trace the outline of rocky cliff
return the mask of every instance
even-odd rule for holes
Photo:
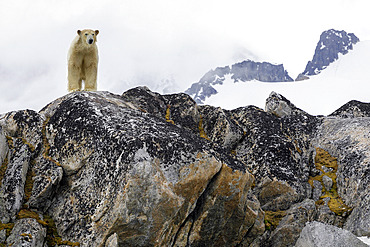
[[[7,113],[0,116],[0,245],[7,246],[257,246],[295,246],[299,246],[322,228],[325,240],[332,232],[345,230],[350,237],[335,240],[350,246],[351,240],[362,246],[355,236],[370,236],[370,187],[369,119],[368,105],[360,102],[349,103],[328,117],[311,116],[277,93],[272,93],[266,102],[266,110],[250,106],[229,111],[209,106],[200,106],[187,94],[161,95],[139,86],[120,95],[103,92],[74,92],[52,102],[38,112],[27,110]]]
[[[219,67],[206,73],[197,83],[193,83],[190,88],[185,91],[188,94],[192,96],[195,101],[199,104],[203,103],[206,98],[218,92],[211,86],[219,84],[222,85],[224,82],[226,77],[228,76],[232,79],[234,83],[239,81],[241,82],[245,82],[253,80],[257,80],[263,82],[281,82],[292,81],[294,80],[290,77],[282,64],[278,65],[273,64],[266,62],[258,62],[247,60],[242,62],[234,64],[231,66]]]

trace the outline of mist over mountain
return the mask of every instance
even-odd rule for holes
[[[353,99],[365,101],[370,101],[366,94],[368,82],[370,78],[367,67],[369,63],[370,53],[370,43],[366,41],[359,42],[359,38],[354,34],[330,29],[322,33],[314,51],[313,59],[308,62],[306,67],[293,83],[283,65],[274,65],[269,67],[277,68],[278,66],[281,70],[258,70],[258,76],[250,78],[239,76],[236,78],[231,71],[232,66],[219,67],[206,73],[197,83],[193,83],[185,92],[189,94],[200,104],[208,104],[228,109],[234,109],[241,106],[252,105],[263,107],[265,103],[260,96],[267,97],[272,90],[283,94],[294,100],[300,107],[313,114],[329,114],[335,110],[335,106],[339,104],[343,104]],[[253,70],[249,67],[245,65],[243,74],[253,74]],[[249,63],[253,63],[246,61],[238,64]],[[271,80],[262,80],[261,78],[268,78]],[[270,64],[267,62],[259,64]],[[271,77],[272,73],[276,77]]]

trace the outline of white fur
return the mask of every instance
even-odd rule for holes
[[[96,37],[99,31],[94,31],[89,29],[85,29],[87,30],[78,31],[78,35],[72,42],[67,56],[68,60],[68,89],[70,92],[83,90],[82,87],[82,81],[84,81],[84,90],[89,91],[96,91],[97,87],[97,79],[98,57],[98,50],[96,44]],[[90,39],[94,40],[92,44],[87,43]]]

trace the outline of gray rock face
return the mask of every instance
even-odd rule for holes
[[[107,240],[105,244],[105,247],[118,247],[118,237],[116,233],[115,233],[111,235]]]
[[[349,50],[353,50],[353,45],[360,41],[353,33],[348,33],[344,31],[339,31],[332,29],[325,31],[320,35],[320,39],[316,46],[315,53],[312,60],[308,62],[306,67],[303,73],[299,77],[300,79],[307,75],[317,75],[331,63],[338,59],[338,54],[347,54]]]
[[[7,223],[11,220],[15,220],[16,215],[21,208],[23,202],[24,192],[24,187],[26,179],[26,175],[28,170],[30,159],[31,152],[29,151],[29,147],[25,144],[19,139],[16,139],[14,143],[14,148],[10,154],[10,158],[4,177],[2,181],[0,192],[0,219],[2,223]]]
[[[134,243],[144,245],[156,242],[161,245],[175,244],[182,234],[199,235],[206,234],[201,232],[189,232],[206,226],[207,218],[197,207],[197,200],[202,194],[205,200],[210,195],[214,203],[220,200],[219,195],[212,195],[214,188],[234,179],[232,173],[244,182],[240,183],[242,193],[252,182],[252,177],[240,169],[240,165],[223,168],[217,156],[208,151],[207,145],[202,139],[163,120],[156,119],[145,113],[126,108],[107,100],[116,97],[106,93],[81,93],[68,96],[56,106],[51,106],[53,113],[46,126],[48,140],[51,145],[50,155],[61,164],[66,173],[66,184],[61,187],[56,197],[57,204],[52,204],[48,211],[54,218],[62,236],[81,242],[87,246],[95,242],[104,242],[109,232],[115,232],[119,238],[119,244],[131,245]],[[242,239],[254,222],[241,221],[239,225],[243,229],[239,238]],[[239,209],[243,211],[249,207],[246,200]],[[220,232],[226,225],[220,221],[218,227]],[[187,224],[201,224],[197,227],[186,228]],[[217,237],[210,235],[209,241],[219,241]],[[210,181],[214,181],[211,189],[207,190]],[[200,241],[196,239],[188,238],[189,242]],[[136,237],[132,237],[130,232],[135,233]],[[208,205],[214,207],[219,203]],[[43,109],[46,115],[48,109]],[[202,221],[196,220],[201,216]],[[73,215],[72,212],[81,212]],[[224,210],[230,210],[227,206]],[[104,228],[98,227],[104,224]],[[211,179],[219,174],[217,178]],[[197,209],[197,214],[193,213]]]
[[[0,128],[0,164],[2,164],[4,160],[7,156],[8,152],[8,145],[6,137],[1,127]]]
[[[322,190],[323,186],[322,185],[319,181],[315,180],[313,182],[313,189],[312,198],[314,201],[318,201],[322,195]]]
[[[10,235],[7,239],[8,246],[15,246],[36,247],[44,247],[44,240],[46,236],[46,229],[41,226],[35,219],[31,218],[26,218],[24,219],[17,220],[12,231]]]
[[[282,64],[278,65],[270,64],[272,63],[262,62],[262,63],[249,60],[248,60],[232,65],[231,71],[232,75],[232,79],[235,81],[247,81],[256,80],[264,82],[283,82],[292,81],[294,80],[290,77]]]
[[[301,115],[312,118],[312,116],[311,116],[302,110],[298,108],[283,96],[275,92],[272,92],[266,100],[265,111],[269,113],[271,113],[279,117],[283,117],[293,115]]]
[[[200,115],[194,101],[185,94],[162,96],[151,92],[146,88],[138,88],[119,96],[104,92],[90,93],[85,92],[70,94],[51,103],[38,114],[28,112],[10,113],[2,124],[17,145],[11,148],[12,155],[3,180],[2,198],[7,201],[1,203],[3,222],[13,223],[22,206],[22,215],[26,213],[39,220],[35,211],[51,216],[62,239],[79,242],[81,246],[153,245],[166,246],[198,245],[209,244],[224,246],[230,243],[250,242],[264,231],[263,212],[258,201],[251,191],[254,178],[239,161],[235,160],[220,147],[212,148],[210,143],[200,136]],[[17,178],[16,194],[10,187],[4,187],[10,179]],[[23,241],[16,233],[8,242]],[[32,190],[26,196],[26,186],[32,179]],[[48,243],[52,244],[56,233],[47,237]],[[53,226],[49,219],[45,224],[49,228]],[[25,165],[15,169],[13,163]],[[55,240],[59,246],[67,241]],[[30,145],[27,138],[32,138],[34,145]],[[26,115],[35,117],[31,123]],[[26,179],[27,170],[33,175]],[[17,200],[12,200],[14,193]]]
[[[307,224],[303,229],[298,240],[297,241],[295,247],[327,247],[331,246],[346,247],[366,247],[367,245],[360,240],[354,235],[348,231],[334,226],[328,225],[314,221]]]
[[[370,170],[369,133],[369,117],[356,118],[345,119],[339,118],[328,118],[324,120],[322,124],[318,129],[316,136],[313,141],[313,143],[325,149],[338,158],[337,185],[339,194],[343,199],[347,205],[354,209],[347,219],[344,228],[359,236],[366,235],[370,235],[370,199],[369,195],[370,187],[370,178],[369,174]]]
[[[319,221],[344,228],[357,235],[369,235],[369,144],[369,119],[365,115],[317,117],[308,114],[277,93],[271,93],[266,102],[266,111],[253,106],[243,107],[229,111],[209,106],[200,106],[187,94],[160,95],[143,86],[129,90],[120,96],[105,92],[77,92],[69,94],[52,102],[39,112],[27,111],[11,112],[1,117],[0,148],[3,158],[0,170],[0,243],[21,243],[37,239],[33,246],[165,246],[294,246],[306,222]],[[36,229],[34,233],[15,233],[27,228]]]
[[[290,137],[295,129],[288,118],[283,121],[273,114],[267,113],[260,109],[252,106],[241,108],[231,111],[219,110],[208,106],[200,107],[200,111],[206,124],[205,131],[210,140],[223,147],[227,137],[233,136],[235,141],[230,145],[226,146],[230,152],[234,154],[237,159],[241,160],[256,177],[256,192],[264,210],[287,210],[294,201],[298,201],[305,197],[308,192],[308,182],[306,185],[297,181],[307,181],[309,172],[308,161],[305,156],[301,156],[299,150],[303,149],[305,144],[301,144],[287,137],[288,133]],[[291,120],[300,121],[291,115]],[[297,134],[302,131],[297,129]],[[300,128],[300,124],[295,125]]]
[[[301,233],[302,228],[305,227],[306,223],[315,219],[317,211],[316,206],[314,200],[307,199],[302,202],[298,203],[293,206],[286,212],[286,216],[280,221],[279,225],[272,233],[267,243],[270,246],[278,247],[279,246],[294,246]]]
[[[231,76],[235,83],[238,82],[245,82],[253,80],[257,80],[263,82],[283,82],[292,81],[294,80],[290,77],[282,64],[276,65],[266,62],[256,62],[249,60],[247,60],[242,62],[234,64],[231,66],[219,67],[206,73],[200,80],[199,82],[192,84],[190,88],[184,92],[191,95],[198,104],[202,104],[206,98],[212,95],[217,94],[217,92],[212,85],[222,85],[225,80],[226,76]]]
[[[27,141],[27,145],[32,149],[39,149],[42,142],[42,123],[44,120],[37,112],[30,110],[20,111],[12,112],[8,113],[1,117],[0,121],[0,125],[2,126],[4,132],[9,136],[16,138],[20,138]]]
[[[334,116],[344,118],[349,118],[366,117],[370,117],[370,104],[361,102],[360,101],[352,100],[341,107],[337,110],[328,116]]]

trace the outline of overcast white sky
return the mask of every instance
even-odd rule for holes
[[[125,0],[121,1],[109,0],[102,1],[56,0],[0,0],[0,28],[1,32],[0,45],[0,113],[12,110],[31,108],[38,111],[49,102],[67,93],[66,88],[66,60],[68,48],[78,29],[90,28],[99,30],[98,43],[100,60],[99,69],[98,90],[107,90],[119,94],[136,85],[147,85],[154,90],[160,90],[164,80],[168,79],[174,81],[173,90],[182,91],[198,80],[209,70],[218,66],[223,66],[249,59],[283,64],[293,78],[304,69],[307,61],[311,59],[320,34],[325,30],[333,28],[355,33],[361,40],[370,40],[370,20],[368,0],[313,0],[309,1],[289,0],[223,0]]]

